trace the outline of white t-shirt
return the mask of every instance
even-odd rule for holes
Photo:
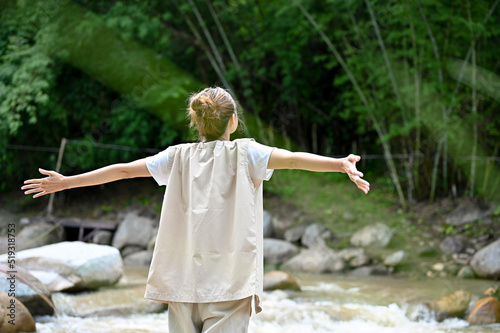
[[[270,180],[274,170],[267,168],[270,156],[272,152],[275,148],[264,145],[254,141],[250,141],[248,144],[248,164],[250,176],[253,180]],[[147,167],[155,181],[161,186],[166,185],[168,181],[168,175],[167,171],[168,161],[168,151],[165,150],[157,154],[146,158]]]

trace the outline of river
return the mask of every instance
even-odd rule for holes
[[[500,332],[500,324],[484,326],[469,326],[465,320],[453,318],[440,322],[436,322],[423,304],[428,301],[450,293],[458,289],[466,289],[472,293],[475,302],[487,288],[499,284],[486,280],[436,279],[402,279],[394,277],[367,277],[361,278],[342,275],[311,275],[299,274],[294,276],[299,280],[303,290],[299,292],[283,291],[266,292],[263,301],[263,312],[251,317],[249,333],[301,333],[306,332],[365,333],[481,333]],[[153,333],[168,332],[167,312],[156,314],[139,314],[126,317],[78,318],[69,316],[55,317],[44,316],[35,318],[37,322],[37,333],[130,333],[134,332]],[[128,283],[145,282],[146,270],[127,268],[124,280]]]

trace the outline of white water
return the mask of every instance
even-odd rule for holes
[[[492,283],[487,281],[462,281],[446,280],[412,281],[389,278],[371,279],[353,279],[343,276],[299,276],[303,288],[303,292],[293,292],[277,291],[265,293],[263,301],[263,312],[251,317],[249,333],[321,333],[325,332],[346,333],[481,333],[500,332],[500,324],[485,326],[469,326],[465,320],[453,318],[437,323],[422,304],[426,301],[439,297],[448,292],[450,288],[464,288],[472,292],[475,300]],[[52,317],[36,317],[38,333],[81,333],[85,332],[106,333],[110,332],[123,333],[141,332],[150,333],[168,332],[168,316],[166,312],[158,314],[136,315],[125,317],[79,318],[65,316],[60,318]]]

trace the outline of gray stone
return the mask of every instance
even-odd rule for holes
[[[496,279],[500,278],[500,238],[494,242],[483,248],[474,255],[471,260],[470,264],[477,276],[484,278],[489,278]]]
[[[457,275],[458,278],[468,279],[472,279],[476,278],[476,276],[473,269],[469,266],[463,266],[459,271]]]
[[[366,253],[364,249],[360,248],[347,248],[338,252],[339,255],[348,263],[350,267],[358,267],[363,266],[369,264],[371,260]]]
[[[136,252],[127,256],[123,259],[124,264],[130,266],[148,266],[151,264],[153,253],[152,251],[144,250],[142,251]]]
[[[72,282],[72,286],[68,288],[73,290],[90,289],[112,285],[117,282],[122,275],[123,271],[123,264],[119,251],[115,248],[103,245],[91,244],[80,242],[63,242],[55,244],[49,245],[38,248],[16,252],[16,265],[23,267],[28,270],[51,272],[59,274],[62,280]],[[7,255],[0,255],[0,262],[7,262]]]
[[[300,225],[287,230],[285,231],[284,238],[285,240],[291,242],[296,242],[300,241],[307,227],[306,225]]]
[[[272,221],[273,217],[272,216],[268,211],[264,210],[263,215],[263,234],[264,238],[268,238],[272,236],[273,232],[273,226]]]
[[[323,242],[318,239],[324,240],[332,237],[331,231],[321,224],[316,223],[311,225],[306,228],[301,239],[301,244],[309,248],[312,248]]]
[[[382,223],[377,223],[368,225],[361,229],[356,232],[351,238],[351,244],[357,247],[364,247],[383,248],[387,246],[392,238],[393,232],[389,227]]]
[[[321,273],[330,273],[339,272],[345,269],[346,264],[342,257],[324,245],[320,245],[311,249],[304,250],[300,253],[287,261],[281,266],[282,269],[296,271],[320,274]]]
[[[440,246],[441,250],[446,254],[460,253],[461,252],[465,249],[465,245],[462,240],[463,239],[459,236],[448,236],[441,242]]]
[[[101,245],[109,245],[111,244],[112,236],[113,235],[111,231],[105,230],[100,230],[96,232],[92,238],[92,243],[93,243]]]
[[[121,253],[122,258],[124,258],[134,253],[144,250],[144,248],[140,246],[134,245],[130,245],[123,248],[120,253]]]
[[[129,316],[134,314],[155,313],[164,311],[167,307],[166,303],[149,300],[144,298],[145,286],[138,286],[140,287],[101,290],[96,292],[77,295],[72,295],[61,293],[53,294],[53,301],[57,308],[65,315],[77,317],[92,317],[115,316]]]
[[[350,274],[354,276],[363,277],[371,276],[376,275],[376,276],[381,275],[387,275],[391,273],[393,268],[389,268],[383,265],[374,265],[372,266],[367,266],[359,267],[353,270]]]
[[[49,223],[41,222],[39,223],[31,224],[23,228],[16,236],[16,250],[19,251],[43,246],[60,242],[64,240],[64,231],[62,227]]]
[[[299,248],[295,245],[286,241],[277,239],[265,238],[263,243],[264,255],[264,261],[269,264],[280,264],[299,253]]]
[[[467,201],[462,203],[453,211],[448,215],[446,219],[446,223],[455,226],[459,226],[468,223],[476,222],[480,219],[483,219],[491,215],[495,210],[494,205],[489,205],[481,202],[471,201]]]
[[[145,249],[154,233],[154,221],[148,218],[139,216],[133,213],[128,213],[120,224],[116,232],[112,242],[112,246],[120,249],[130,245],[135,245]]]
[[[273,233],[276,238],[283,239],[284,237],[284,233],[289,229],[295,224],[295,219],[292,217],[274,216],[272,220]]]
[[[285,272],[279,271],[270,271],[264,275],[263,282],[263,289],[268,291],[273,290],[291,290],[300,291],[301,289],[297,281],[289,274]]]
[[[405,256],[405,252],[401,250],[402,251],[398,251],[387,256],[384,261],[384,265],[393,267],[398,265],[403,261]]]

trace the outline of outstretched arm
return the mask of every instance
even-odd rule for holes
[[[81,187],[96,185],[107,183],[123,179],[139,177],[150,177],[151,175],[146,165],[145,158],[128,163],[114,164],[90,172],[68,177],[54,171],[50,171],[39,169],[39,173],[48,176],[44,178],[26,180],[23,187],[20,189],[24,190],[26,195],[30,194],[34,194],[33,199],[51,193],[61,191],[67,189]]]
[[[351,154],[347,157],[338,159],[327,157],[309,153],[297,152],[291,152],[287,150],[279,149],[274,149],[270,157],[268,164],[268,169],[297,169],[320,172],[338,172],[347,173],[349,177],[356,185],[356,186],[366,194],[370,191],[370,184],[361,178],[364,175],[356,169],[356,163],[360,160],[359,156]]]

